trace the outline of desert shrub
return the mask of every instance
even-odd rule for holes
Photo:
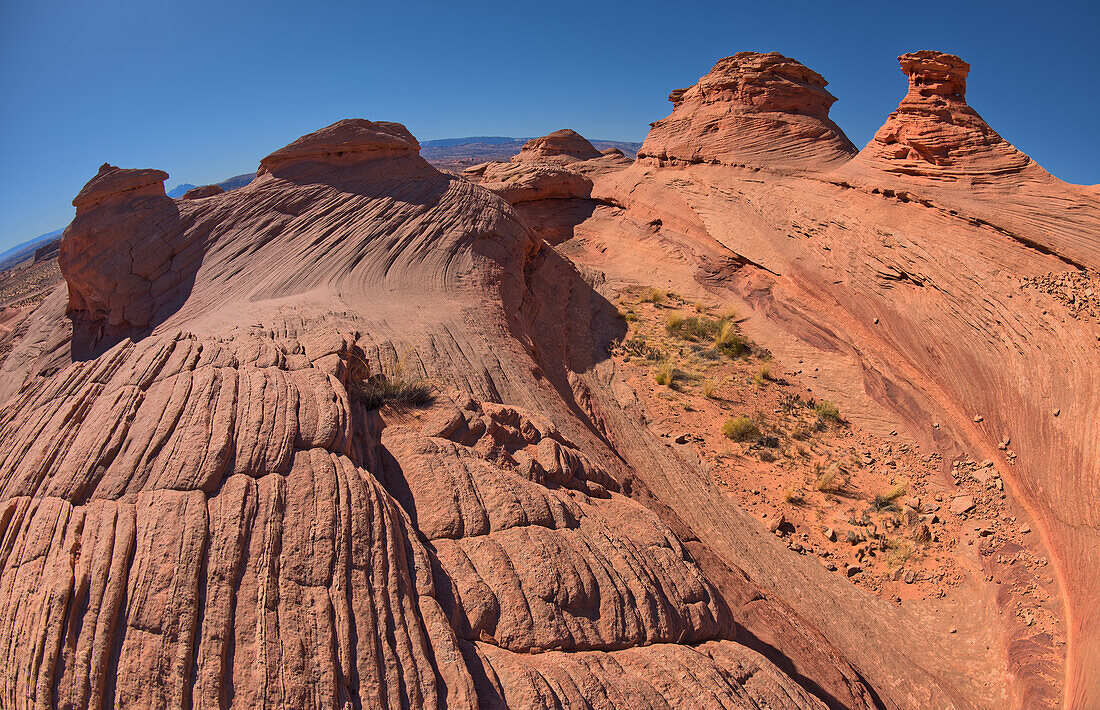
[[[834,462],[821,471],[817,477],[814,484],[815,490],[826,493],[835,493],[843,489],[849,481],[849,477],[846,471],[841,467],[839,463]]]
[[[659,305],[665,301],[665,294],[662,290],[654,288],[650,288],[642,293],[642,301],[654,304],[655,305]]]
[[[722,326],[721,321],[703,316],[685,317],[681,314],[677,313],[669,316],[666,320],[665,330],[669,335],[693,342],[709,341],[715,338]]]
[[[890,539],[885,542],[885,548],[884,559],[889,567],[895,567],[903,565],[912,556],[914,549],[912,545],[904,540]]]
[[[752,351],[751,343],[739,333],[736,325],[731,320],[723,320],[714,339],[715,346],[718,350],[732,359],[747,357]]]
[[[841,418],[839,409],[836,405],[825,399],[822,399],[816,402],[814,409],[819,419],[825,422],[842,423],[845,421]]]
[[[811,438],[813,432],[812,432],[811,428],[803,424],[800,424],[793,429],[791,433],[791,437],[800,441],[805,441]]]
[[[623,352],[652,361],[656,361],[663,360],[666,356],[664,352],[658,348],[653,347],[649,345],[644,337],[640,336],[635,336],[623,342],[620,346]]]
[[[361,355],[353,354],[349,364],[348,381],[348,392],[355,400],[360,402],[368,409],[377,409],[386,404],[397,404],[413,406],[420,406],[430,403],[433,399],[431,386],[425,379],[407,376],[403,359],[392,359],[381,366],[378,372],[372,373],[365,359]]]
[[[879,511],[898,510],[896,500],[906,493],[906,487],[904,483],[898,483],[884,493],[874,495],[871,506],[874,510]]]
[[[758,453],[758,456],[761,461],[770,463],[777,460],[777,455],[773,452],[769,450],[763,450]]]
[[[704,313],[708,310],[708,306],[704,303],[700,301],[696,301],[694,304],[695,311],[699,313]]]
[[[744,442],[758,437],[760,433],[759,427],[747,416],[742,415],[730,418],[722,425],[722,432],[726,437],[736,441]]]
[[[802,492],[790,487],[784,491],[784,498],[785,502],[795,505],[801,504],[804,499]]]
[[[781,401],[781,407],[785,413],[791,413],[806,406],[806,404],[799,395],[792,393],[786,393]]]
[[[659,366],[655,375],[655,380],[658,385],[672,387],[676,381],[677,371],[673,363],[670,361]]]
[[[715,396],[718,384],[714,379],[705,379],[702,384],[702,392],[705,397],[712,400]]]

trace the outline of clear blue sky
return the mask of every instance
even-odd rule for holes
[[[295,138],[346,116],[401,121],[422,140],[473,135],[533,136],[568,126],[591,138],[642,140],[651,122],[669,113],[668,91],[691,84],[721,57],[743,50],[781,51],[825,75],[838,99],[831,114],[859,147],[865,144],[904,94],[906,82],[896,63],[897,54],[929,47],[958,54],[972,63],[968,99],[996,130],[1061,178],[1078,183],[1099,183],[1100,3],[962,0],[951,2],[814,1],[514,2],[253,2],[193,0],[0,0],[0,249],[65,225],[72,217],[71,199],[104,161],[127,167],[156,167],[171,173],[167,185],[208,183],[254,169],[261,157]]]

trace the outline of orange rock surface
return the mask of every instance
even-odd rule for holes
[[[177,200],[164,197],[165,172],[104,167],[78,195],[59,259],[65,282],[25,318],[0,379],[0,707],[909,708],[1091,707],[1098,697],[1098,510],[1091,494],[1100,483],[1100,323],[1090,315],[1100,247],[1097,191],[1060,182],[1002,140],[965,103],[966,64],[954,56],[923,51],[900,58],[912,86],[900,109],[859,155],[827,115],[833,100],[819,74],[782,55],[745,53],[723,60],[693,88],[673,93],[673,115],[655,124],[636,162],[599,152],[572,130],[529,142],[512,163],[490,163],[450,176],[422,160],[417,140],[399,123],[343,120],[264,157],[255,182],[227,193]],[[817,475],[807,464],[758,456],[761,447],[794,450],[803,397],[836,401],[851,428],[821,436],[812,456],[834,457],[848,442],[873,451],[866,486],[912,480],[922,499],[907,501],[896,522],[927,560],[942,560],[952,579],[921,578],[918,596],[890,599],[887,562],[827,568],[841,549],[807,508],[769,531],[779,499],[758,489]],[[751,357],[776,368],[751,385],[735,360],[716,400],[693,406],[686,391],[659,392],[626,343],[659,327],[659,303],[735,306],[737,332],[755,342]],[[716,465],[711,430],[738,407],[755,407],[777,440],[731,448]],[[431,399],[380,404],[365,392],[410,381],[431,389]],[[709,350],[683,343],[675,362],[703,373]],[[655,288],[643,320],[626,318],[645,288]],[[857,495],[844,505],[853,512],[873,503]],[[804,504],[836,505],[824,492]]]

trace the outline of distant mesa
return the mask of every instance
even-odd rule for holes
[[[829,116],[829,109],[836,99],[825,88],[828,82],[819,74],[795,60],[777,53],[740,52],[717,62],[711,71],[690,87],[673,91],[669,97],[674,107],[671,115],[652,124],[652,129],[639,152],[639,156],[688,163],[713,163],[795,170],[821,170],[845,163],[857,153],[856,148]]]
[[[898,58],[902,69],[909,78],[909,89],[899,106],[855,160],[857,165],[893,173],[952,180],[971,175],[998,175],[1015,174],[1034,164],[1031,159],[997,134],[966,101],[966,80],[971,66],[956,55],[927,50],[902,55]]]
[[[598,158],[602,155],[588,140],[572,129],[562,129],[541,137],[532,139],[524,144],[519,154],[511,158],[512,162],[555,162],[559,163],[586,160]]]

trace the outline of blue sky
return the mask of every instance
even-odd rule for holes
[[[838,99],[831,116],[861,148],[906,92],[896,55],[926,47],[957,53],[972,64],[968,100],[999,132],[1059,177],[1075,183],[1100,183],[1100,141],[1097,136],[1100,83],[1100,3],[964,0],[953,2],[686,2],[336,2],[121,0],[0,1],[0,250],[66,224],[72,217],[71,199],[104,161],[128,167],[156,167],[171,173],[167,185],[211,182],[254,169],[261,157],[295,138],[346,116],[401,121],[421,140],[472,135],[532,136],[569,126],[592,138],[642,140],[651,122],[669,113],[668,91],[691,84],[720,58],[741,50],[781,51],[825,75]]]

